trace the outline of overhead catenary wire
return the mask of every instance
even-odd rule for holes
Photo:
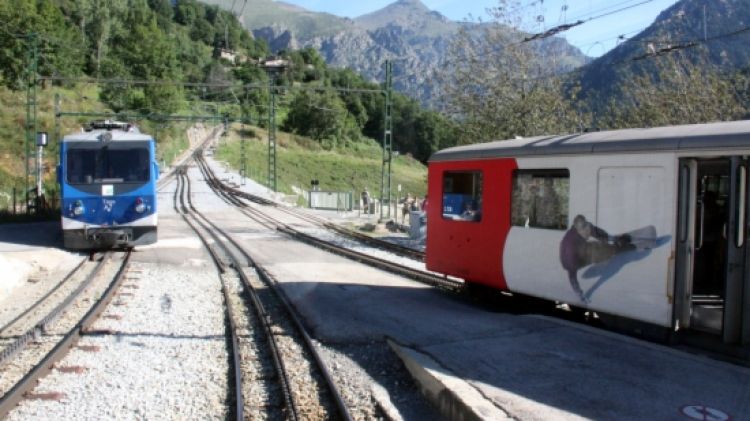
[[[613,14],[618,13],[623,10],[627,10],[631,8],[639,6],[643,0],[625,0],[618,3],[613,4],[586,12],[578,15],[572,18],[573,21],[580,20],[587,20],[591,17],[598,18],[606,16]],[[629,3],[639,2],[639,4],[629,4]],[[611,10],[617,8],[617,10]]]
[[[652,52],[633,58],[628,58],[621,60],[608,62],[608,65],[622,65],[632,61],[636,61],[667,54],[673,52],[696,47],[696,46],[720,39],[741,35],[750,32],[750,27],[746,27],[734,31],[709,37],[703,37],[692,40],[687,40],[677,43],[672,42],[672,44]],[[650,2],[654,0],[643,0],[638,3],[629,5],[618,9],[594,16],[589,19],[596,19],[618,13]],[[525,81],[536,81],[558,78],[562,75],[556,72],[552,72],[529,77],[522,79]],[[505,47],[501,46],[472,55],[463,61],[476,60],[484,56],[500,50]],[[641,43],[647,41],[634,39],[628,39],[626,35],[643,31],[641,30],[618,35],[614,38],[629,42],[636,42]],[[601,10],[606,10],[616,6],[630,3],[634,0],[629,0]],[[594,42],[585,45],[592,45],[602,41]],[[444,65],[450,64],[452,62],[447,60]]]
[[[579,19],[574,22],[562,24],[554,27],[542,32],[534,34],[523,39],[522,42],[526,42],[548,38],[589,22],[634,8],[655,1],[653,0],[643,0],[638,3],[623,7],[619,9],[584,19]]]
[[[748,26],[743,28],[733,31],[708,37],[700,38],[692,40],[676,43],[659,49],[655,49],[646,53],[630,59],[632,61],[637,61],[670,53],[676,51],[688,49],[717,40],[736,36],[750,32],[750,26]]]
[[[604,8],[598,9],[591,13],[580,15],[575,23],[559,25],[546,31],[523,38],[519,42],[510,45],[517,45],[531,41],[548,38],[588,22],[625,11],[654,1],[655,0],[641,0],[634,4],[628,4],[638,0],[627,0]],[[496,47],[487,49],[478,53],[469,55],[462,59],[446,60],[442,62],[443,67],[459,62],[474,61],[498,52],[508,47],[505,45],[499,45]],[[510,10],[515,11],[543,3],[540,1],[531,1],[528,5],[523,7],[520,6]],[[542,78],[559,77],[558,73],[542,77]],[[586,16],[604,11],[607,11],[585,19]],[[608,10],[620,6],[624,6],[614,10]]]
[[[601,39],[593,41],[580,44],[577,46],[580,48],[591,46],[602,43],[607,41],[618,40],[618,42],[630,41],[631,42],[638,42],[634,40],[630,40],[631,36],[642,32],[649,27],[647,26],[644,27],[640,26],[636,29],[626,32],[622,32],[618,31],[611,34],[618,34],[616,35]]]

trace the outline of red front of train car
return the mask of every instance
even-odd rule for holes
[[[507,289],[502,266],[504,245],[510,229],[511,193],[512,175],[518,164],[514,159],[494,159],[465,161],[431,162],[428,169],[428,190],[426,264],[428,270],[462,278],[469,282],[477,283],[501,289]],[[461,217],[477,213],[477,217]]]

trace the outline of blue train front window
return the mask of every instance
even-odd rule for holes
[[[68,184],[115,183],[142,183],[150,181],[149,149],[140,147],[124,148],[118,148],[107,145],[97,148],[72,148],[67,151],[66,170]]]

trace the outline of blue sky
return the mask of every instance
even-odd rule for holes
[[[616,46],[620,35],[633,36],[651,24],[661,11],[676,3],[675,0],[519,0],[528,16],[544,16],[544,23],[534,28],[525,28],[531,31],[548,29],[563,23],[569,23],[580,19],[584,20],[631,6],[632,8],[605,17],[594,19],[578,27],[564,33],[564,37],[572,44],[580,48],[584,54],[597,57]],[[285,2],[295,4],[314,11],[321,11],[347,17],[355,17],[378,10],[396,0],[366,0],[341,2],[341,0],[284,0]],[[498,0],[421,0],[427,7],[440,12],[452,20],[465,20],[470,16],[487,20],[488,16],[485,10],[498,5]],[[563,11],[565,5],[567,10]]]

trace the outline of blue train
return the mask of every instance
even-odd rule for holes
[[[107,120],[92,122],[82,132],[68,135],[63,138],[60,149],[60,164],[57,170],[58,181],[61,187],[61,217],[64,246],[70,249],[88,249],[128,248],[154,243],[157,239],[157,221],[156,182],[160,173],[155,157],[155,143],[152,137],[139,132],[135,125]]]

